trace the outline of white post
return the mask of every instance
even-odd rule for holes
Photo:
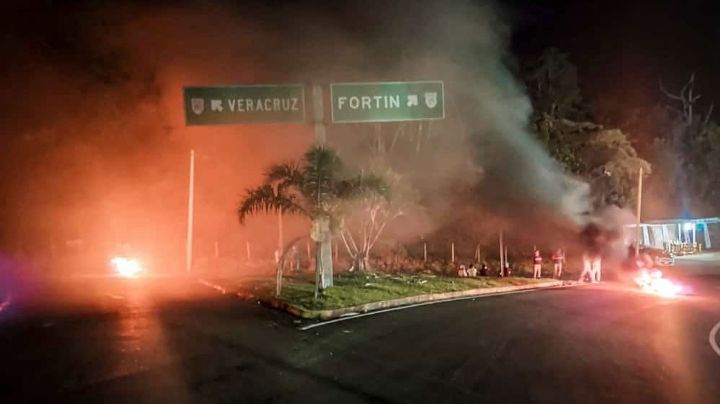
[[[635,252],[636,256],[639,256],[640,241],[641,235],[640,222],[641,224],[641,213],[642,195],[643,169],[641,165],[639,169],[638,184],[637,206],[636,221],[636,239]]]
[[[278,252],[279,250],[281,255],[283,252],[284,245],[283,228],[283,219],[282,208],[279,208],[278,211]]]
[[[427,261],[427,244],[428,243],[424,242],[423,247],[423,257],[425,264]]]
[[[705,249],[708,249],[712,247],[710,237],[709,230],[707,222],[703,222],[703,230],[705,245]]]
[[[455,245],[453,241],[451,244],[451,262],[455,263]]]
[[[500,276],[503,276],[505,264],[504,255],[505,247],[504,249],[503,237],[503,233],[504,232],[500,231],[499,236],[500,260]]]
[[[679,223],[677,224],[678,234],[678,240],[679,244],[682,244],[684,241],[684,232],[683,227],[681,223]]]
[[[190,154],[189,182],[188,195],[188,206],[187,229],[186,252],[186,272],[190,274],[192,265],[193,243],[193,226],[194,204],[194,182],[195,160],[195,156],[194,149],[191,149]]]

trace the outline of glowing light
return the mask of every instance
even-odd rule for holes
[[[685,223],[683,227],[685,231],[689,231],[694,229],[695,226],[694,223],[687,222],[689,223]]]
[[[649,271],[645,269],[642,269],[637,277],[635,277],[635,281],[644,292],[668,298],[676,297],[682,290],[682,286],[678,285],[663,277],[662,272],[658,270]]]
[[[115,269],[118,274],[123,277],[133,278],[138,276],[142,271],[142,267],[138,261],[136,260],[123,257],[115,257],[111,259],[111,263]]]

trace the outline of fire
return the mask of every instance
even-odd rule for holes
[[[133,278],[138,276],[143,269],[139,262],[136,260],[123,257],[115,257],[111,259],[111,263],[115,270],[120,276],[129,278]]]
[[[671,298],[677,296],[682,291],[682,287],[663,277],[662,272],[658,270],[653,270],[649,271],[646,269],[641,269],[639,275],[635,277],[635,281],[644,292],[658,295],[664,297]]]

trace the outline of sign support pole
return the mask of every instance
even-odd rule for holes
[[[317,243],[317,265],[316,269],[319,277],[320,289],[325,289],[333,286],[333,267],[332,244],[331,235],[328,228],[327,233],[322,235],[322,241]],[[324,106],[323,87],[320,85],[312,85],[313,118],[315,139],[315,146],[324,148],[326,144],[326,134],[324,122]]]
[[[187,229],[186,252],[186,272],[190,274],[192,265],[193,241],[193,225],[194,203],[194,182],[195,160],[195,154],[194,149],[191,149],[190,154],[189,184],[188,191],[188,208]]]
[[[313,105],[313,118],[314,125],[315,143],[317,146],[324,147],[326,142],[326,133],[324,123],[324,110],[323,89],[321,85],[313,85],[312,91]]]

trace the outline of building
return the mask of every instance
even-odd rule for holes
[[[720,217],[711,217],[709,218],[656,220],[648,221],[640,224],[641,230],[640,239],[641,245],[656,248],[669,249],[671,245],[700,245],[704,250],[713,248],[713,244],[720,246]],[[636,238],[636,225],[628,225],[626,228],[626,240],[631,241]]]

